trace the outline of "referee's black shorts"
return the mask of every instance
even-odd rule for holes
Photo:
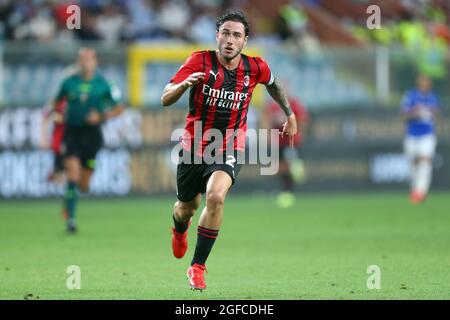
[[[231,177],[233,186],[242,166],[236,160],[238,159],[238,155],[237,151],[234,151],[233,155],[227,154],[221,156],[221,160],[216,163],[207,163],[202,159],[197,158],[197,162],[194,163],[194,157],[190,152],[183,150],[179,152],[180,159],[177,168],[177,199],[183,202],[188,202],[194,199],[199,193],[204,194],[206,191],[206,187],[209,177],[216,171],[224,171]],[[183,162],[183,159],[189,159],[188,163]]]
[[[93,170],[95,169],[95,163],[96,155],[103,145],[103,139],[100,126],[84,126],[82,127],[70,128],[66,127],[64,134],[63,142],[61,152],[65,158],[73,156],[79,158],[83,168]]]

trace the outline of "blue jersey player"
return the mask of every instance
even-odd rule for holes
[[[431,91],[432,87],[432,81],[427,76],[419,75],[417,79],[417,88],[406,92],[401,104],[401,110],[403,118],[406,124],[406,133],[404,141],[404,147],[405,153],[410,160],[411,166],[411,202],[415,204],[421,203],[427,196],[432,177],[432,164],[437,142],[435,131],[435,119],[439,112],[439,104],[437,96]]]

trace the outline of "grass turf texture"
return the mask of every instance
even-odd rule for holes
[[[182,261],[172,258],[170,236],[172,198],[156,199],[127,199],[101,200],[81,199],[79,206],[79,235],[65,235],[63,223],[59,215],[60,201],[2,201],[0,208],[0,299],[22,299],[26,297],[44,299],[450,299],[450,197],[443,193],[433,193],[424,205],[412,207],[405,194],[343,195],[300,195],[294,207],[287,209],[278,209],[274,196],[230,197],[226,201],[224,223],[208,263],[207,290],[201,293],[189,290],[185,273],[193,253],[195,242],[195,227],[199,212],[190,231],[190,248]],[[69,265],[78,265],[81,269],[81,290],[66,289],[66,270]],[[381,269],[381,290],[367,290],[368,265],[378,265]]]

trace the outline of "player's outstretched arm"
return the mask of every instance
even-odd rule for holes
[[[266,86],[266,88],[271,97],[274,99],[285,113],[287,117],[287,120],[283,127],[282,135],[289,136],[291,147],[293,147],[294,135],[297,134],[297,123],[295,115],[292,110],[287,96],[278,79],[277,80],[276,76],[272,84]]]
[[[163,93],[161,97],[161,104],[164,106],[168,106],[174,103],[179,100],[179,99],[187,89],[191,87],[204,80],[205,73],[201,72],[192,73],[192,74],[182,82],[177,84],[175,83],[169,83],[164,89]]]

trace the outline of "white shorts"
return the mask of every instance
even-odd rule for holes
[[[436,136],[431,134],[426,135],[417,137],[413,136],[407,136],[404,140],[404,148],[406,156],[413,159],[418,157],[433,158],[435,153],[436,145],[437,143]]]

